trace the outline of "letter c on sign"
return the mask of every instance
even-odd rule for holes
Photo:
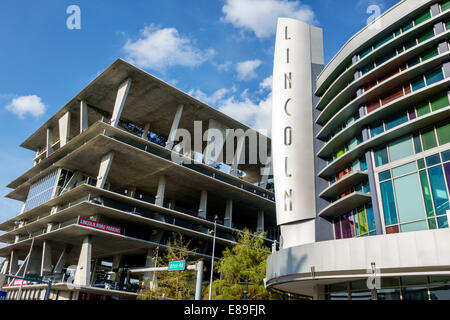
[[[289,98],[286,102],[284,107],[285,113],[289,116],[290,116],[292,115],[288,112],[287,107],[289,103],[291,100],[291,98]]]

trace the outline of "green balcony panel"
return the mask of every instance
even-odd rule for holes
[[[435,111],[448,106],[450,105],[448,95],[446,92],[445,94],[437,97],[431,100],[431,106],[433,111]]]
[[[435,134],[434,129],[435,128],[430,128],[425,130],[421,132],[423,148],[425,151],[436,147],[437,147],[437,143]]]
[[[433,37],[434,35],[434,31],[435,30],[431,29],[426,32],[422,34],[418,37],[418,43],[421,43]]]
[[[417,116],[420,117],[429,113],[430,111],[430,106],[428,101],[418,106],[417,107],[416,112],[417,110]]]
[[[445,123],[437,126],[437,133],[439,144],[439,145],[443,145],[450,142],[450,121],[448,121]]]
[[[424,12],[414,20],[414,23],[416,26],[422,23],[431,18],[431,14],[430,10],[428,10]]]

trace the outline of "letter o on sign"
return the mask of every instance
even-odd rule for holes
[[[292,128],[290,127],[286,127],[284,131],[284,143],[286,146],[290,146],[292,143]]]

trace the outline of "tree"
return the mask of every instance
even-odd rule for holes
[[[193,298],[193,292],[192,277],[195,272],[186,270],[182,271],[165,271],[157,272],[157,285],[153,288],[147,288],[141,291],[138,296],[138,300],[164,300],[168,299],[181,300],[188,300]],[[167,251],[158,258],[157,265],[159,267],[167,267],[170,261],[186,260],[187,262],[195,249],[190,249],[190,241],[186,242],[181,234],[173,234],[167,243]]]
[[[255,233],[252,235],[249,230],[246,230],[238,236],[237,244],[224,250],[223,255],[214,269],[221,274],[220,279],[213,281],[212,299],[217,300],[240,300],[243,296],[243,290],[242,285],[238,282],[250,282],[248,289],[247,299],[252,300],[257,300],[278,299],[282,298],[280,295],[267,291],[264,286],[264,281],[266,270],[266,260],[271,252],[269,248],[264,245],[264,233]],[[207,289],[204,296],[207,297]]]

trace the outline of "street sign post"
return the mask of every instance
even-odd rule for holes
[[[168,271],[180,271],[185,270],[186,263],[185,260],[182,260],[178,261],[173,261],[169,262]]]
[[[24,279],[25,281],[36,282],[42,282],[43,279],[42,276],[27,274],[29,275],[25,275]]]

